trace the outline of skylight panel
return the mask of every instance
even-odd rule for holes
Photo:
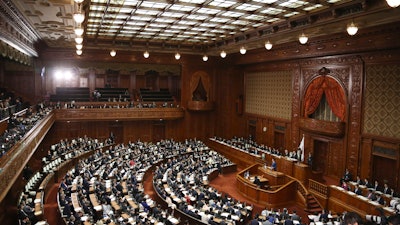
[[[173,29],[177,29],[186,30],[187,28],[187,26],[183,26],[173,25],[169,28]]]
[[[236,28],[235,26],[229,25],[224,25],[220,27],[221,29],[230,30],[228,29],[232,30]]]
[[[247,25],[250,23],[247,21],[239,20],[235,20],[237,21],[232,22],[232,24],[239,25]]]
[[[237,18],[244,15],[244,13],[229,11],[225,12],[221,15],[228,17],[232,17]]]
[[[261,13],[263,13],[271,15],[278,15],[278,14],[286,11],[286,10],[274,8],[272,7],[270,7],[266,9],[261,11]]]
[[[194,15],[189,15],[186,17],[187,19],[196,20],[204,20],[208,18],[209,17],[204,15],[192,14]]]
[[[114,17],[117,19],[125,19],[128,17],[125,15],[119,14]]]
[[[258,2],[266,4],[271,4],[279,0],[253,0],[254,2]]]
[[[173,19],[165,18],[156,18],[155,20],[156,22],[167,23],[172,23],[176,20]]]
[[[177,35],[177,37],[184,38],[189,38],[192,36],[188,35],[184,35],[180,34],[181,35]]]
[[[145,31],[150,32],[159,32],[160,30],[161,29],[152,28],[148,28],[148,27],[144,29]]]
[[[177,41],[181,41],[185,39],[181,38],[173,37],[175,38],[171,38],[171,40]]]
[[[182,31],[178,30],[168,30],[170,29],[163,31],[166,33],[179,33]]]
[[[213,33],[205,33],[201,34],[203,36],[213,37],[217,36]]]
[[[228,22],[230,19],[225,18],[221,18],[217,17],[218,18],[213,18],[210,20],[211,22],[224,23]]]
[[[278,4],[281,6],[291,8],[297,8],[301,6],[306,5],[309,3],[304,1],[298,0],[289,0],[289,1],[281,3],[282,4]]]
[[[259,27],[265,24],[261,23],[255,23],[257,24],[253,24],[252,27],[255,28]]]
[[[241,10],[250,11],[254,11],[262,7],[258,5],[247,4],[249,3],[245,3],[243,4],[242,4],[236,7],[236,9]]]
[[[131,21],[151,21],[152,19],[151,17],[139,16],[132,16],[131,19]]]
[[[90,10],[93,11],[104,11],[105,10],[105,6],[94,5],[90,5]]]
[[[293,12],[285,14],[284,13],[284,17],[289,17],[299,14],[298,12]]]
[[[158,34],[158,36],[154,36],[153,39],[165,40],[170,38],[167,37],[159,36]]]
[[[215,27],[218,25],[214,23],[203,23],[201,24],[200,25],[200,26],[207,27]]]
[[[192,35],[196,35],[199,33],[197,32],[190,31],[187,31],[183,32],[183,34]]]
[[[225,31],[224,30],[214,29],[209,32],[213,33],[217,33],[222,34],[220,33],[225,33]]]
[[[147,35],[151,36],[157,34],[154,32],[140,32],[141,35]]]
[[[135,12],[136,14],[149,15],[157,15],[159,12],[158,11],[150,10],[137,9]]]
[[[174,35],[173,33],[161,33],[157,36],[161,36],[170,37]]]
[[[194,25],[198,23],[199,22],[192,21],[182,20],[178,22],[178,24],[183,25]]]
[[[89,15],[89,19],[93,18],[94,17],[101,18],[101,15],[103,14],[90,12]]]
[[[267,22],[271,23],[281,20],[278,18],[272,18],[268,20],[267,21]]]
[[[215,0],[213,1],[210,3],[209,3],[210,5],[219,7],[228,8],[237,3],[232,1],[219,0]]]
[[[166,7],[168,5],[167,3],[155,2],[147,1],[143,1],[141,5],[141,7],[145,7],[152,8],[162,9]]]
[[[135,26],[126,26],[125,25],[124,30],[141,30],[141,27]]]
[[[175,4],[170,7],[171,10],[182,11],[188,12],[193,10],[196,7],[190,6],[181,5],[177,4]]]
[[[180,2],[183,2],[195,4],[201,4],[205,2],[207,0],[180,0]]]
[[[304,8],[303,10],[308,11],[309,11],[322,7],[322,5],[320,4],[315,4],[315,5]]]
[[[221,12],[221,10],[208,8],[199,8],[201,9],[197,10],[198,13],[207,14],[211,15],[216,14],[220,12]]]
[[[190,30],[196,31],[203,32],[207,30],[206,28],[198,27],[194,27]]]
[[[130,8],[120,8],[119,13],[131,13],[132,11],[132,9]]]
[[[137,5],[138,1],[139,0],[125,0],[123,5],[126,6],[133,6]]]
[[[181,18],[184,14],[175,12],[166,12],[162,13],[162,16],[169,17],[177,18]]]
[[[108,1],[106,0],[92,0],[93,3],[105,3]]]
[[[246,16],[245,19],[252,20],[254,20],[259,21],[264,19],[266,17],[262,16],[253,14],[252,15]]]
[[[160,23],[162,24],[156,23],[152,23],[148,26],[152,27],[156,27],[163,28],[167,27],[167,24],[164,24]]]
[[[131,30],[130,30],[121,30],[120,33],[129,34],[134,34],[138,32]]]
[[[137,21],[128,21],[127,23],[128,25],[137,26],[144,26],[147,24],[145,22]]]

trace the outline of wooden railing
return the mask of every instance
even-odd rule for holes
[[[25,135],[23,139],[18,142],[10,151],[13,154],[8,154],[7,157],[2,157],[0,164],[1,171],[0,174],[0,202],[2,202],[4,198],[18,177],[16,174],[21,174],[24,167],[28,162],[35,151],[55,121],[55,117],[52,112],[39,122]]]
[[[311,179],[309,179],[309,190],[321,196],[321,197],[328,198],[328,190],[329,190],[327,185],[321,183]]]
[[[114,120],[116,119],[121,120],[144,119],[157,119],[170,120],[179,119],[184,117],[184,112],[183,108],[174,108],[104,108],[100,109],[96,108],[72,109],[59,109],[55,110],[56,120],[64,121],[67,120],[79,121],[82,120]]]

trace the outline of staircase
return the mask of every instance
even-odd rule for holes
[[[322,212],[323,209],[322,208],[316,199],[313,194],[308,193],[306,196],[306,207],[308,207],[304,210],[310,214],[316,215]]]

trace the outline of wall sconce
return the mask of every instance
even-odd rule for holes
[[[116,55],[116,51],[114,49],[110,51],[110,55],[113,57],[117,56]]]
[[[207,55],[203,55],[203,57],[202,58],[204,62],[208,61],[208,56]]]
[[[308,42],[308,38],[303,32],[299,37],[299,42],[302,44],[306,44]]]
[[[267,50],[271,50],[273,46],[273,44],[268,40],[269,41],[265,42],[265,47]]]
[[[246,54],[247,50],[246,49],[243,45],[240,49],[240,53],[243,55]]]
[[[263,132],[265,132],[267,131],[267,127],[263,127],[262,131],[263,129]]]
[[[144,58],[149,58],[149,52],[146,50],[143,54]]]
[[[390,7],[395,8],[399,6],[400,4],[400,0],[386,0],[387,3]]]
[[[227,54],[226,53],[224,50],[220,52],[220,54],[221,58],[225,58]]]
[[[175,59],[178,60],[182,57],[181,56],[178,51],[175,55]]]
[[[347,33],[352,36],[356,34],[358,30],[358,27],[353,23],[355,22],[350,22],[352,23],[348,24],[347,29]]]

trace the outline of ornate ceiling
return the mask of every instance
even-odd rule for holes
[[[400,20],[399,15],[399,9],[392,9],[382,0],[357,1],[339,0],[312,1],[292,0],[85,0],[80,4],[70,0],[5,0],[2,4],[4,18],[13,20],[18,19],[17,23],[24,23],[31,28],[31,34],[27,33],[25,39],[35,42],[42,40],[50,47],[75,49],[74,30],[78,25],[73,19],[73,14],[81,9],[86,16],[82,25],[84,29],[83,40],[83,50],[88,49],[115,49],[138,51],[177,52],[192,54],[219,54],[219,51],[224,50],[229,53],[238,52],[242,46],[248,49],[263,48],[265,41],[269,40],[274,44],[282,44],[298,40],[299,35],[304,32],[311,39],[315,37],[336,33],[345,32],[347,24],[354,21],[360,29]],[[16,15],[10,17],[10,11]],[[8,8],[7,12],[4,7]]]

